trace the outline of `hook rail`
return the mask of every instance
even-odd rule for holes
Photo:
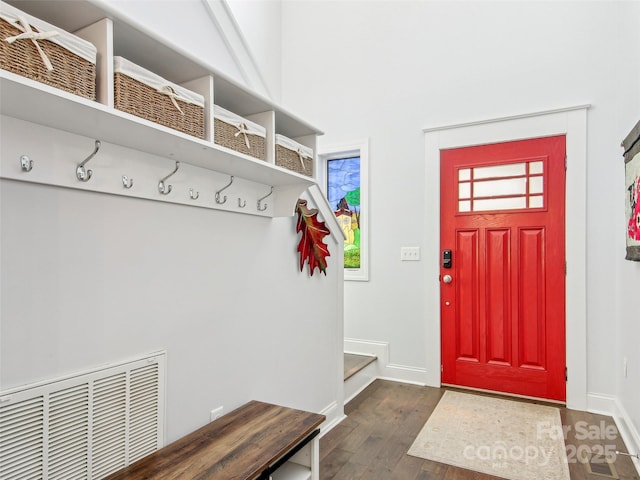
[[[176,160],[175,164],[175,168],[172,172],[162,179],[160,181],[158,185],[158,189],[160,194],[164,195],[168,195],[172,190],[172,185],[166,185],[165,182],[172,176],[177,172],[180,166],[180,162]]]
[[[262,201],[263,201],[273,193],[273,186],[271,186],[270,191],[268,194],[262,197],[257,200],[257,208],[259,211],[263,211],[266,210],[267,206],[267,204],[261,205]]]
[[[217,204],[224,204],[227,200],[227,195],[223,196],[222,200],[220,200],[220,195],[221,193],[232,185],[234,181],[234,176],[230,176],[230,180],[228,184],[221,189],[215,192],[215,200]]]
[[[89,169],[88,171],[85,167],[85,164],[93,158],[98,152],[101,146],[101,142],[99,140],[95,140],[95,147],[93,152],[84,160],[77,166],[76,171],[76,176],[79,181],[86,182],[91,178],[93,171]]]

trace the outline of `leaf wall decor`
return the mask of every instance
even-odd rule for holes
[[[323,241],[324,237],[331,233],[323,221],[319,221],[317,217],[318,209],[308,209],[306,200],[298,199],[296,210],[298,217],[296,227],[296,232],[302,233],[297,249],[300,255],[299,265],[302,272],[305,261],[309,262],[308,263],[310,275],[312,276],[316,268],[326,275],[327,262],[325,257],[330,256],[329,248]]]

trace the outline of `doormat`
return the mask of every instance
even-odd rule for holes
[[[511,480],[570,480],[559,408],[451,391],[446,391],[408,451],[410,455]]]

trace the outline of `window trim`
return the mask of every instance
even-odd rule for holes
[[[368,138],[353,141],[322,146],[318,150],[318,158],[317,181],[323,193],[327,197],[327,161],[331,160],[356,156],[360,156],[360,249],[360,269],[344,269],[344,281],[369,281],[369,233],[368,172]]]

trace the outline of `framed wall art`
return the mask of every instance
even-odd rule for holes
[[[625,168],[625,187],[626,199],[625,203],[626,233],[626,260],[640,261],[640,120],[623,141]]]

